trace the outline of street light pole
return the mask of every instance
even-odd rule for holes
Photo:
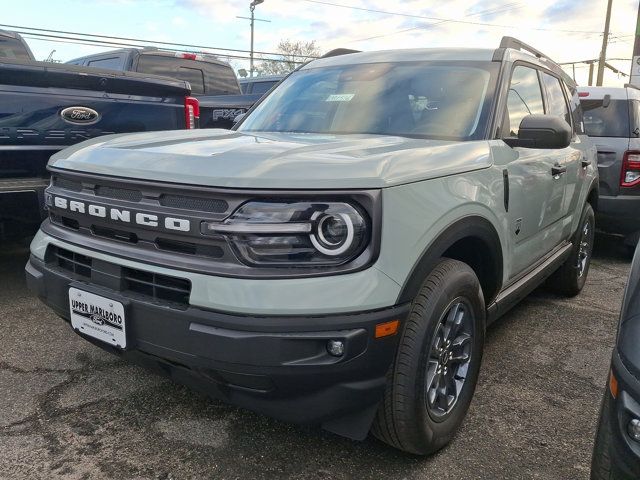
[[[254,13],[256,6],[264,2],[264,0],[253,0],[250,4],[250,10],[251,14],[250,21],[251,35],[250,58],[250,67],[249,76],[253,78],[254,70],[254,24],[255,20]]]
[[[251,18],[250,23],[251,34],[250,57],[250,65],[249,76],[253,78],[254,64],[254,16],[255,6],[253,2],[250,5]]]

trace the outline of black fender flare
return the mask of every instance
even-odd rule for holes
[[[402,287],[398,299],[397,304],[413,301],[428,274],[442,258],[447,250],[461,240],[468,238],[473,238],[483,243],[491,254],[491,267],[493,271],[493,275],[496,280],[491,292],[484,292],[487,297],[487,306],[502,288],[503,270],[503,253],[499,235],[491,222],[482,216],[467,216],[453,222],[443,229],[427,247],[413,267]]]

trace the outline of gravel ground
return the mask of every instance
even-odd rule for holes
[[[69,327],[27,292],[22,269],[29,255],[26,248],[9,244],[0,246],[0,479],[150,478],[155,479],[258,479],[262,478],[327,479],[587,479],[596,420],[630,259],[614,238],[598,236],[595,256],[584,292],[569,301],[539,289],[489,329],[478,389],[462,428],[452,444],[432,458],[417,458],[389,448],[372,438],[358,444],[318,430],[288,425],[215,401],[117,359],[76,336]]]

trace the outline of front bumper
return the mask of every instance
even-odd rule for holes
[[[618,233],[628,235],[636,233],[640,231],[640,216],[638,213],[640,210],[640,195],[621,195],[617,196],[599,196],[598,203],[596,224],[598,228],[611,233]]]
[[[609,416],[612,435],[609,454],[610,455],[613,478],[619,479],[635,479],[640,478],[640,442],[635,441],[627,434],[627,425],[632,418],[640,418],[640,379],[636,378],[623,364],[617,352],[615,352],[613,358],[612,371],[618,382],[619,390],[617,399],[611,399]],[[608,390],[605,395],[610,395]]]
[[[189,306],[181,309],[110,288],[97,282],[80,281],[71,274],[32,256],[26,267],[27,281],[30,289],[59,315],[69,322],[68,289],[72,286],[125,303],[128,335],[126,351],[117,350],[107,344],[85,337],[97,345],[121,356],[166,374],[174,379],[222,400],[289,422],[319,425],[328,430],[355,439],[361,439],[366,436],[386,384],[386,374],[394,358],[399,335],[375,339],[375,325],[393,320],[403,321],[409,309],[408,305],[357,313],[310,316],[262,316],[229,314]],[[326,347],[328,340],[342,340],[345,346],[342,357],[330,356]]]

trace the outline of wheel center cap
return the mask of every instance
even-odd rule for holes
[[[447,365],[449,361],[450,357],[450,354],[448,350],[444,350],[440,353],[440,357],[439,361],[441,365]]]

